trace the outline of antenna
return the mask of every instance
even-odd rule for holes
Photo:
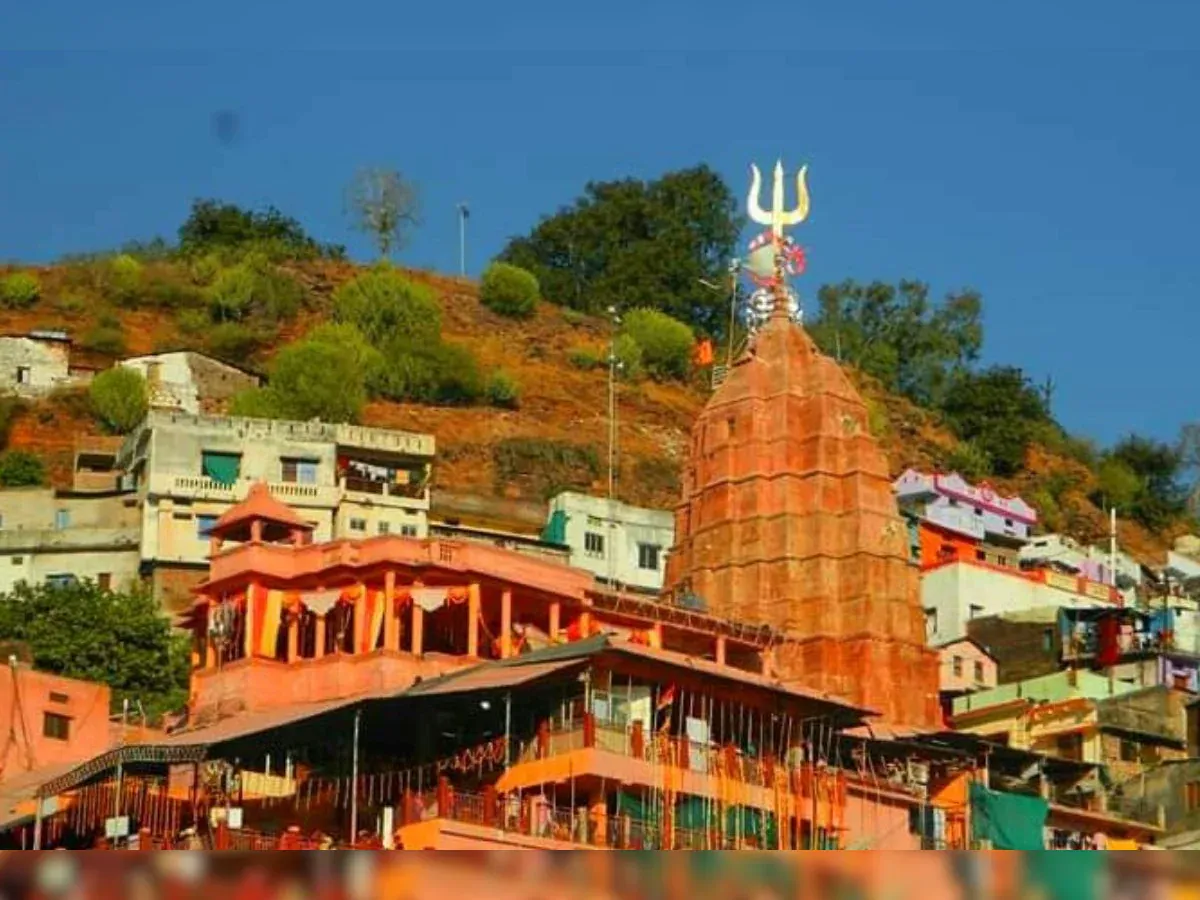
[[[457,203],[457,208],[459,214],[460,248],[460,275],[465,278],[467,273],[466,270],[466,221],[469,216],[469,208],[467,203],[465,201]]]

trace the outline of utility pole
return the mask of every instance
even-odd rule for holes
[[[741,265],[741,260],[735,257],[730,262],[728,269],[730,277],[730,314],[729,331],[727,343],[727,369],[732,366],[733,359],[736,322],[736,313],[738,294],[738,277]]]
[[[358,781],[359,759],[359,743],[361,712],[361,708],[355,710],[353,730],[352,764],[351,809],[351,820],[350,837],[352,844],[357,841],[358,827]]]
[[[461,202],[457,204],[457,209],[459,214],[460,248],[460,275],[465,278],[467,273],[466,268],[466,221],[469,216],[469,208],[467,202]]]
[[[610,589],[616,591],[616,510],[615,505],[618,462],[617,439],[617,377],[619,366],[615,350],[615,344],[621,320],[615,306],[609,306],[610,329],[608,403],[608,502],[609,510],[608,545],[605,549],[607,557]]]

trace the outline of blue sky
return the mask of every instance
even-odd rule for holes
[[[456,201],[470,202],[469,268],[476,273],[509,237],[575,197],[588,179],[641,176],[708,161],[743,195],[749,162],[809,163],[812,215],[797,237],[810,253],[802,293],[831,280],[918,277],[938,293],[969,285],[983,292],[986,318],[985,361],[1011,363],[1056,382],[1055,413],[1071,429],[1107,443],[1132,430],[1169,440],[1196,412],[1190,377],[1200,319],[1196,213],[1200,206],[1200,58],[1193,45],[1200,28],[1200,3],[1087,1],[792,3],[773,21],[770,4],[660,3],[394,3],[186,4],[44,2],[5,5],[0,13],[0,258],[38,261],[175,231],[193,197],[212,196],[252,205],[272,203],[301,219],[318,238],[347,243],[356,257],[370,254],[343,214],[343,186],[360,165],[393,165],[421,183],[426,221],[403,261],[453,271],[457,265]],[[239,133],[229,145],[214,138],[213,116],[223,110],[237,115]]]

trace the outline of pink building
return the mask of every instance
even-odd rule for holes
[[[939,691],[944,715],[948,717],[954,698],[998,686],[998,662],[979,644],[968,637],[942,644],[938,649],[939,659]]]
[[[0,754],[0,784],[22,773],[85,760],[105,751],[111,744],[109,712],[112,694],[107,686],[63,677],[16,664],[7,666],[0,676],[0,727],[4,734],[4,749]]]

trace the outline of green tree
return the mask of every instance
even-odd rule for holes
[[[499,258],[528,270],[537,278],[546,300],[586,312],[599,313],[611,305],[623,308],[642,306],[660,310],[709,334],[723,334],[728,318],[728,301],[699,282],[722,278],[735,249],[742,224],[736,198],[717,173],[703,165],[666,174],[655,181],[627,180],[589,183],[576,203],[542,220],[529,235],[512,239]]]
[[[111,299],[121,303],[130,303],[135,301],[142,286],[144,271],[142,263],[128,253],[121,253],[112,258],[108,263],[107,286],[111,294]]]
[[[135,369],[118,365],[99,374],[93,379],[88,389],[94,413],[107,428],[118,434],[128,433],[145,418],[149,405],[149,395],[145,378]]]
[[[510,409],[518,409],[520,400],[520,388],[517,382],[506,372],[498,369],[489,376],[485,390],[488,401],[492,406]]]
[[[382,258],[389,258],[393,249],[400,249],[407,243],[409,232],[420,224],[420,202],[416,185],[406,179],[397,171],[379,167],[361,169],[348,187],[346,197],[347,209],[353,218],[354,228],[367,234],[374,240]]]
[[[484,397],[486,386],[477,361],[468,348],[458,344],[438,342],[429,343],[404,340],[393,340],[382,349],[383,366],[379,381],[379,390],[382,395],[392,400],[441,405],[469,405]]]
[[[350,349],[328,340],[304,340],[284,347],[274,359],[270,370],[269,387],[275,402],[275,409],[280,417],[301,420],[316,419],[334,423],[357,422],[366,399],[366,374],[361,362]]]
[[[8,450],[0,454],[0,486],[7,487],[36,486],[46,483],[46,472],[42,459],[28,451]]]
[[[201,255],[214,251],[236,254],[251,249],[256,249],[278,258],[295,258],[302,259],[319,257],[344,258],[346,248],[335,245],[322,245],[308,235],[296,219],[286,216],[272,206],[260,211],[250,211],[233,204],[210,199],[194,200],[189,216],[179,228],[179,248],[186,256]]]
[[[1134,518],[1152,530],[1161,529],[1184,513],[1186,506],[1186,492],[1179,480],[1184,464],[1180,447],[1132,434],[1117,443],[1105,457],[1104,463],[1122,465],[1138,479],[1139,486],[1132,499],[1126,501],[1126,506]]]
[[[408,340],[416,342],[435,342],[440,339],[441,323],[441,310],[432,290],[405,277],[388,265],[379,265],[342,285],[333,294],[334,317],[337,322],[355,325],[373,346],[381,347],[390,340]]]
[[[1098,506],[1104,509],[1115,507],[1127,513],[1131,512],[1143,487],[1141,479],[1123,460],[1113,457],[1107,457],[1098,465],[1097,476],[1097,490],[1092,496]]]
[[[977,360],[982,343],[981,298],[971,290],[948,295],[940,305],[930,302],[927,284],[906,280],[895,286],[877,281],[866,285],[851,281],[821,287],[818,294],[819,310],[806,327],[820,348],[826,353],[877,378],[889,390],[903,394],[924,405],[937,406],[953,379]]]
[[[0,279],[0,305],[9,309],[25,309],[34,305],[40,297],[41,291],[40,283],[34,274],[25,272],[14,272]]]
[[[46,671],[110,685],[115,705],[125,698],[140,700],[150,716],[177,709],[186,701],[189,675],[188,637],[174,634],[170,624],[149,592],[140,588],[127,593],[101,589],[91,580],[60,586],[19,584],[9,593],[0,595],[0,639],[22,641],[30,647],[35,667]]]
[[[961,372],[954,379],[946,391],[943,408],[946,419],[960,439],[971,442],[991,460],[993,472],[1002,476],[1012,475],[1023,466],[1027,449],[1037,424],[1047,419],[1043,398],[1019,368],[998,366],[978,372]]]
[[[633,310],[624,317],[623,333],[633,339],[641,350],[641,360],[648,372],[656,378],[681,378],[687,375],[694,341],[693,332],[687,325],[658,310],[644,308]]]
[[[513,318],[530,318],[534,313],[540,292],[537,279],[533,274],[517,266],[502,262],[492,262],[484,272],[481,280],[480,297],[482,303],[498,314]]]

